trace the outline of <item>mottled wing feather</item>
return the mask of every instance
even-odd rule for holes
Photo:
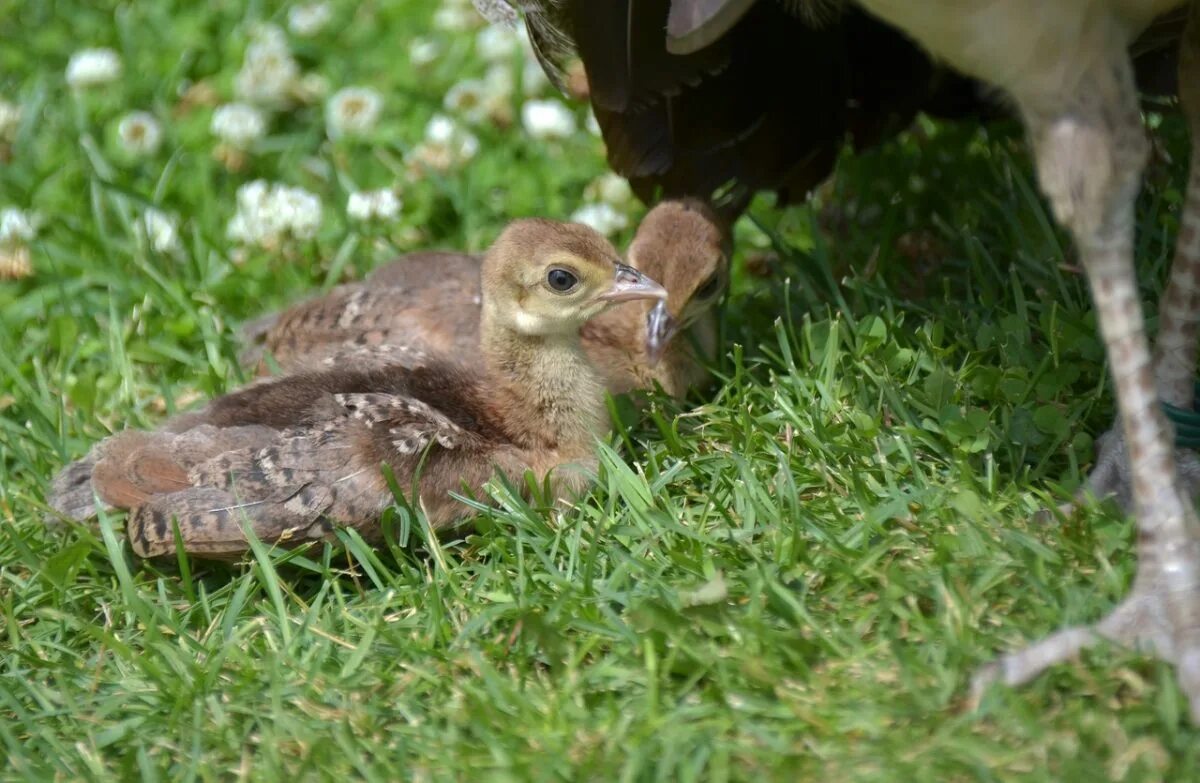
[[[355,470],[357,449],[354,441],[340,432],[338,424],[331,422],[319,429],[302,429],[283,431],[268,445],[226,451],[192,467],[187,475],[192,486],[212,486],[230,490],[247,499],[266,500],[292,496],[299,486],[315,482],[332,485]]]
[[[165,429],[155,432],[127,431],[115,434],[98,444],[83,458],[66,467],[52,482],[49,505],[64,516],[81,522],[95,516],[97,495],[103,508],[128,508],[139,504],[156,494],[175,491],[188,486],[187,471],[192,466],[222,452],[268,442],[277,434],[273,429],[257,426],[222,428],[202,424],[180,432]]]
[[[397,307],[403,305],[399,292],[392,289],[355,285],[340,288],[323,297],[305,302],[285,312],[265,338],[265,349],[280,358],[304,352],[311,345],[351,339],[364,332],[388,326]]]
[[[368,539],[374,537],[374,523],[391,498],[377,465],[368,462],[354,425],[343,419],[315,428],[297,428],[278,432],[270,445],[227,451],[191,468],[188,478],[193,487],[182,491],[153,496],[135,510],[129,524],[136,551],[146,556],[173,551],[170,520],[177,519],[188,551],[212,556],[244,552],[246,547],[241,524],[249,524],[257,537],[269,544],[296,543],[328,536],[333,521],[360,529]]]
[[[270,519],[260,536],[273,541],[280,523],[301,529],[323,515],[373,536],[378,515],[392,500],[379,468],[381,462],[390,462],[400,478],[415,468],[420,457],[431,449],[476,449],[484,445],[481,439],[423,401],[406,396],[381,393],[341,393],[332,395],[338,414],[319,427],[303,427],[284,430],[269,446],[225,452],[191,469],[188,480],[195,486],[219,489],[241,504],[238,509],[255,520]],[[202,530],[201,517],[189,523],[188,543]],[[217,523],[220,518],[200,515]]]
[[[339,394],[334,397],[352,419],[363,422],[368,429],[385,431],[393,449],[400,455],[419,455],[435,443],[443,449],[469,448],[478,444],[478,437],[462,428],[449,418],[422,401],[409,397],[381,394]]]
[[[305,485],[297,488],[291,496],[269,501],[244,499],[229,491],[212,487],[199,487],[155,497],[132,511],[127,526],[133,550],[141,557],[152,557],[173,553],[175,549],[172,520],[176,521],[187,551],[212,557],[236,557],[245,553],[248,547],[243,525],[251,527],[256,537],[269,544],[294,543],[326,537],[333,529],[323,513],[330,505],[331,493],[328,488]]]
[[[300,369],[327,370],[337,368],[350,368],[361,370],[394,366],[413,368],[427,365],[431,360],[431,354],[419,346],[404,344],[406,336],[387,331],[380,333],[378,342],[363,343],[346,342],[321,346],[295,360]]]
[[[260,383],[218,399],[202,411],[172,421],[176,428],[149,433],[131,431],[109,438],[79,464],[69,467],[58,480],[57,508],[91,514],[83,499],[89,484],[108,503],[131,509],[130,531],[136,552],[149,556],[174,551],[171,518],[177,519],[188,551],[211,556],[235,555],[246,548],[240,525],[248,521],[259,538],[269,543],[292,542],[328,535],[331,520],[358,528],[369,539],[378,538],[378,516],[393,500],[379,465],[388,462],[406,485],[420,466],[436,475],[428,486],[436,503],[439,524],[463,513],[444,493],[473,470],[491,472],[490,425],[473,417],[480,412],[465,401],[474,397],[469,376],[447,367],[404,368],[391,365],[375,369],[302,374]],[[423,400],[447,400],[455,412],[448,416]],[[447,463],[442,455],[453,450],[457,454]]]
[[[364,283],[340,287],[325,295],[301,302],[278,315],[256,322],[246,336],[258,340],[262,347],[252,347],[242,355],[247,366],[257,366],[260,374],[265,374],[270,366],[261,359],[267,352],[284,371],[321,369],[340,361],[365,360],[367,366],[378,366],[382,357],[368,353],[355,356],[353,346],[405,345],[415,350],[459,356],[477,345],[480,303],[480,258],[474,255],[445,251],[426,251],[405,255],[373,272]],[[398,362],[412,367],[425,360],[423,356],[410,354],[397,357]]]

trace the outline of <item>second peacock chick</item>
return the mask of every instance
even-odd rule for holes
[[[472,511],[450,494],[465,489],[477,493],[498,471],[519,486],[526,470],[551,483],[556,498],[581,488],[595,459],[595,439],[609,428],[602,380],[581,349],[580,327],[612,305],[633,300],[665,298],[665,289],[642,273],[624,265],[606,239],[585,226],[529,218],[512,223],[486,253],[481,267],[482,301],[478,346],[483,366],[479,370],[433,360],[412,368],[401,364],[331,369],[268,379],[222,397],[197,413],[181,416],[157,433],[125,432],[111,438],[56,479],[52,505],[65,512],[80,509],[78,492],[83,485],[112,507],[131,509],[127,528],[134,552],[146,558],[175,551],[173,520],[177,520],[185,550],[204,557],[236,557],[248,550],[243,521],[266,543],[291,543],[327,537],[336,523],[356,528],[368,541],[380,538],[379,516],[394,500],[381,465],[389,465],[399,487],[436,529],[451,528]]]
[[[609,391],[615,394],[658,386],[676,398],[707,383],[712,376],[708,368],[717,353],[718,303],[729,282],[731,246],[728,232],[714,211],[695,199],[665,201],[647,213],[627,251],[628,263],[661,283],[669,294],[665,300],[632,303],[612,309],[589,321],[581,331],[585,351],[606,378]]]
[[[479,257],[463,253],[430,251],[410,254],[375,271],[365,282],[343,286],[324,296],[301,302],[277,315],[254,322],[247,333],[284,371],[396,361],[416,367],[436,355],[453,356],[467,362],[477,362],[480,320]],[[589,321],[582,331],[583,347],[613,394],[659,386],[677,398],[709,380],[708,365],[716,354],[717,304],[728,283],[731,244],[727,225],[704,202],[688,199],[663,202],[652,209],[643,220],[627,253],[627,263],[665,285],[669,298],[654,311],[644,302],[617,306]],[[268,371],[267,363],[251,352],[247,363],[257,363],[260,374]]]

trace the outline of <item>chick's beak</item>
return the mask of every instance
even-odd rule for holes
[[[647,313],[647,327],[645,348],[650,364],[657,364],[661,358],[667,346],[678,331],[678,323],[668,310],[665,300],[661,300]]]
[[[667,292],[661,285],[632,267],[621,264],[616,264],[616,270],[612,286],[609,290],[598,296],[599,300],[610,303],[616,303],[642,299],[653,299],[666,300]]]

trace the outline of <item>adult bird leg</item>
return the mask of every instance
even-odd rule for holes
[[[1149,147],[1140,120],[1131,64],[1123,50],[1089,64],[1081,84],[1052,101],[1017,98],[1036,152],[1039,178],[1058,218],[1074,235],[1090,285],[1113,376],[1124,440],[1129,452],[1132,494],[1137,526],[1138,573],[1130,595],[1105,618],[1091,627],[1069,628],[1023,650],[1004,656],[976,675],[975,694],[993,680],[1019,685],[1102,638],[1141,649],[1176,664],[1179,684],[1188,697],[1193,719],[1200,722],[1200,578],[1197,515],[1177,476],[1172,432],[1160,408],[1153,363],[1138,297],[1133,262],[1134,201]],[[1194,301],[1195,282],[1189,270],[1187,283],[1176,284],[1171,309],[1183,311]],[[1189,64],[1197,53],[1196,4],[1193,8],[1186,38]],[[1194,339],[1194,324],[1172,328],[1171,339]],[[1189,194],[1188,214],[1200,209],[1194,192]],[[1166,367],[1186,364],[1183,354],[1168,360]],[[1185,255],[1184,267],[1195,267],[1194,255]]]
[[[1200,157],[1197,153],[1197,143],[1200,138],[1200,44],[1197,25],[1189,21],[1182,40],[1178,59],[1180,104],[1193,142],[1184,210],[1168,283],[1160,301],[1159,326],[1154,355],[1154,378],[1161,401],[1189,411],[1194,407],[1194,385],[1196,380],[1198,326],[1200,322]],[[1112,431],[1099,438],[1097,460],[1089,477],[1073,502],[1059,508],[1065,514],[1071,513],[1079,502],[1088,497],[1100,498],[1113,496],[1121,507],[1129,512],[1133,509],[1132,480],[1127,451],[1118,432]],[[1176,453],[1177,467],[1185,494],[1192,498],[1200,497],[1200,455],[1190,449],[1179,449]]]

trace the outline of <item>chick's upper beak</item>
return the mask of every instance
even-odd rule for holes
[[[655,364],[660,360],[667,346],[673,338],[678,330],[678,323],[668,310],[665,300],[661,300],[647,313],[647,325],[645,349],[650,363]]]
[[[615,303],[641,299],[653,299],[666,300],[667,292],[660,284],[633,268],[622,264],[616,264],[616,270],[612,286],[609,290],[599,296],[600,300],[611,303]]]

